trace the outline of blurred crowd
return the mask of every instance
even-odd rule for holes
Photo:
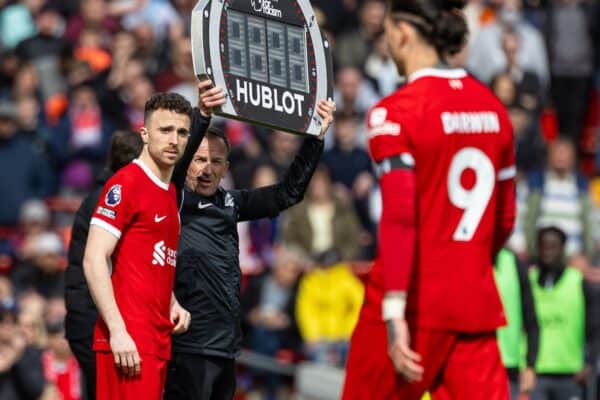
[[[64,270],[73,214],[105,164],[111,136],[118,130],[137,130],[142,126],[144,102],[156,91],[174,91],[197,105],[196,79],[192,65],[189,18],[196,0],[0,0],[0,399],[80,399],[82,379],[64,337]],[[362,303],[364,275],[375,252],[380,205],[376,176],[368,154],[364,117],[370,107],[404,83],[389,55],[383,33],[384,2],[380,0],[312,0],[318,22],[334,47],[336,121],[326,139],[326,150],[303,202],[278,218],[240,224],[240,260],[245,279],[242,296],[246,347],[285,363],[308,359],[343,368],[349,338]],[[518,174],[518,224],[509,246],[523,263],[535,263],[537,229],[554,224],[567,234],[566,251],[572,265],[580,269],[591,283],[600,282],[600,224],[600,100],[600,5],[597,0],[471,0],[464,11],[470,27],[470,39],[462,52],[447,61],[453,66],[463,66],[488,86],[508,108],[515,132]],[[301,137],[215,117],[232,142],[230,173],[222,185],[240,188],[260,187],[276,182],[293,159],[301,143]],[[240,390],[262,388],[273,397],[286,388],[285,380],[276,375],[242,369]]]

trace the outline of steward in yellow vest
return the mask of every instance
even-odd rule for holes
[[[497,330],[498,343],[504,366],[506,367],[510,385],[511,399],[517,399],[520,394],[529,395],[535,386],[535,373],[534,368],[537,358],[539,339],[539,330],[535,311],[530,283],[526,268],[519,263],[514,253],[507,249],[503,249],[498,254],[494,267],[494,276],[502,302],[507,321],[507,325]],[[527,339],[527,352],[525,358],[525,365],[523,365],[522,348],[522,340],[524,332]]]
[[[555,398],[562,399],[582,399],[582,390],[581,386],[591,374],[593,365],[597,359],[599,346],[598,329],[599,312],[595,310],[596,304],[595,295],[578,270],[567,266],[564,261],[566,236],[563,231],[555,227],[547,227],[538,231],[538,264],[530,269],[529,276],[540,332],[539,350],[535,368],[538,378],[536,387],[531,397],[532,400]]]

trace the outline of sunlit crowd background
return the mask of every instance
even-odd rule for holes
[[[73,215],[105,164],[111,136],[118,130],[137,130],[142,126],[144,102],[156,91],[175,91],[197,105],[197,93],[190,42],[190,15],[196,0],[0,0],[0,396],[17,387],[18,399],[56,399],[75,400],[83,398],[81,374],[64,337],[64,271]],[[256,369],[252,362],[240,363],[238,376],[239,398],[287,398],[295,389],[294,377],[276,373],[278,365],[294,366],[306,360],[343,369],[349,341],[363,298],[363,280],[375,253],[380,205],[377,181],[366,145],[365,115],[371,106],[403,84],[388,53],[383,32],[384,2],[380,0],[313,0],[318,22],[334,46],[336,120],[326,139],[326,149],[303,202],[276,219],[240,224],[240,260],[244,276],[243,295],[245,348],[276,368]],[[447,62],[454,66],[463,66],[489,87],[508,108],[515,132],[518,173],[518,225],[508,246],[524,264],[536,262],[535,235],[539,226],[557,225],[567,233],[567,256],[592,284],[600,282],[600,151],[600,6],[597,0],[471,0],[465,10],[471,31],[465,50]],[[231,139],[230,172],[222,184],[229,188],[253,188],[276,183],[293,159],[303,138],[230,120],[214,118]]]

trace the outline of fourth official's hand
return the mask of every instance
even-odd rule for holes
[[[188,330],[191,319],[191,314],[186,310],[176,301],[174,301],[171,307],[171,316],[170,318],[172,323],[175,324],[173,331],[174,334],[180,334],[185,332]]]
[[[211,116],[215,107],[219,107],[225,103],[225,93],[222,88],[215,87],[212,81],[208,79],[204,79],[198,83],[198,88],[199,96],[198,107],[202,115],[207,118]]]
[[[318,137],[322,141],[329,127],[333,121],[333,114],[336,109],[336,105],[333,101],[319,100],[317,107],[317,112],[322,119],[322,124],[320,133]]]

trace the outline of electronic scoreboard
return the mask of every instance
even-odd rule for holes
[[[333,98],[333,82],[330,44],[319,29],[309,0],[199,0],[193,11],[191,37],[195,73],[200,79],[207,75],[215,85],[226,90],[226,102],[215,114],[294,133],[316,135],[320,133],[321,119],[315,111],[318,100]]]

